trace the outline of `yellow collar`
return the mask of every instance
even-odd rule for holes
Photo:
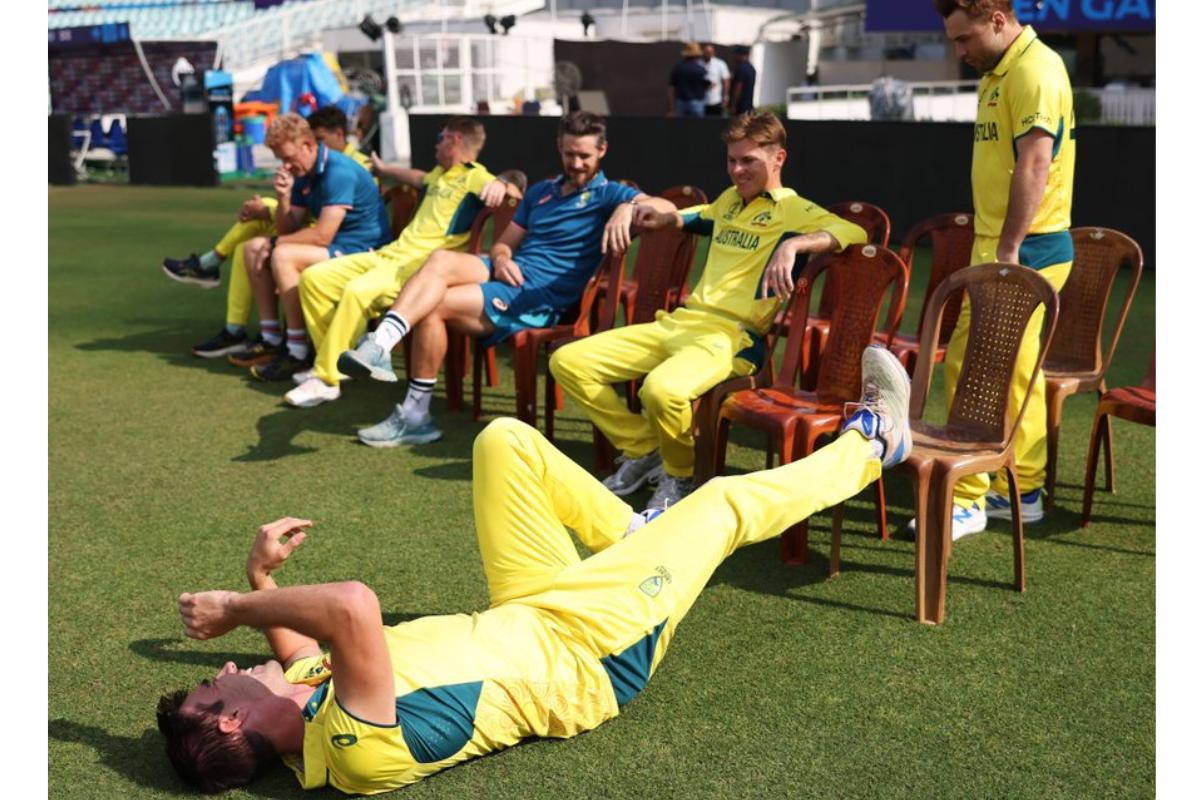
[[[1034,41],[1037,37],[1036,31],[1029,25],[1025,25],[1016,39],[1011,43],[998,63],[988,74],[1002,76],[1006,74]]]

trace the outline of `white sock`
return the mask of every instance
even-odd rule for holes
[[[284,341],[278,320],[260,320],[260,334],[264,342],[269,345],[279,345]]]
[[[290,355],[294,358],[302,360],[308,357],[308,345],[306,329],[302,328],[300,329],[287,329],[287,348]]]
[[[375,342],[385,350],[390,351],[410,331],[410,325],[401,315],[393,311],[389,311],[384,316],[374,334]]]
[[[217,267],[222,263],[223,259],[215,250],[210,250],[199,257],[200,268],[209,269]]]
[[[409,419],[423,419],[429,415],[429,408],[436,379],[415,379],[410,379],[407,395],[402,406],[405,417]]]

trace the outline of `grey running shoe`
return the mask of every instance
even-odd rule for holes
[[[908,374],[895,356],[882,346],[872,345],[865,349],[862,356],[862,396],[855,411],[843,425],[842,432],[855,430],[869,440],[879,441],[882,449],[881,462],[885,469],[905,461],[912,449],[912,439],[908,416],[910,381]]]
[[[640,489],[647,481],[656,482],[662,475],[661,456],[657,450],[645,456],[633,458],[618,456],[616,460],[618,467],[616,471],[602,481],[603,485],[618,496],[626,496]]]
[[[353,376],[368,376],[381,382],[396,383],[398,379],[392,367],[391,354],[376,343],[373,333],[369,333],[354,349],[342,353],[338,358],[337,365],[340,372]]]
[[[428,416],[423,420],[412,421],[406,418],[401,406],[397,405],[391,415],[381,423],[358,431],[358,439],[366,445],[377,448],[391,448],[404,444],[423,444],[435,441],[442,437],[442,433],[433,423],[432,417]]]
[[[696,488],[693,477],[678,478],[664,473],[659,480],[655,491],[647,505],[647,511],[654,509],[660,509],[664,511],[679,502]]]

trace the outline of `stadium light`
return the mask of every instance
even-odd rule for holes
[[[510,30],[516,25],[516,17],[510,14],[503,17],[498,21],[503,30],[503,34],[508,35]]]
[[[595,26],[596,20],[586,9],[581,16],[581,21],[585,38],[589,37],[589,29]]]
[[[374,21],[371,14],[366,14],[358,26],[359,30],[373,42],[377,41],[381,38],[383,30],[378,23]]]
[[[390,16],[385,23],[387,30],[394,34],[400,33],[403,29],[402,23],[394,16]]]
[[[498,20],[493,14],[489,13],[482,19],[490,34],[496,34],[497,32],[496,28]]]

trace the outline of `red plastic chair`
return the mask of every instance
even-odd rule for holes
[[[826,287],[842,299],[833,308],[828,331],[827,345],[813,390],[797,389],[805,339],[801,334],[789,337],[778,378],[760,388],[737,391],[724,399],[716,413],[713,449],[715,475],[723,473],[729,427],[734,422],[764,431],[779,449],[781,465],[812,454],[821,438],[839,430],[845,403],[858,401],[861,391],[861,354],[873,339],[884,301],[891,298],[882,328],[889,342],[900,322],[907,294],[908,271],[899,256],[883,246],[858,245],[824,259],[815,260],[802,269],[790,307],[797,332],[807,321],[812,287],[819,276],[824,275]],[[806,564],[808,523],[804,521],[783,533],[782,556],[787,563]],[[876,486],[880,536],[888,539],[882,478]],[[773,460],[769,450],[767,468]]]
[[[932,246],[930,274],[926,287],[916,335],[897,333],[890,348],[911,376],[915,369],[919,347],[919,334],[929,307],[929,301],[943,281],[957,270],[969,265],[974,238],[973,215],[968,213],[947,213],[918,222],[909,232],[898,253],[908,266],[911,275],[914,255],[917,248],[927,238]],[[961,308],[961,293],[956,297],[952,297],[943,314],[941,329],[938,336],[935,363],[944,361],[946,347],[955,327]]]
[[[390,225],[393,236],[398,237],[414,216],[420,201],[420,194],[414,186],[402,184],[387,189],[383,195],[383,199],[390,211]]]
[[[1100,439],[1105,436],[1111,437],[1111,416],[1140,424],[1156,427],[1155,357],[1152,353],[1148,372],[1138,387],[1121,387],[1104,392],[1097,407],[1088,449],[1081,525],[1085,527],[1090,523],[1099,451]],[[1107,444],[1107,450],[1111,459],[1111,438]]]

